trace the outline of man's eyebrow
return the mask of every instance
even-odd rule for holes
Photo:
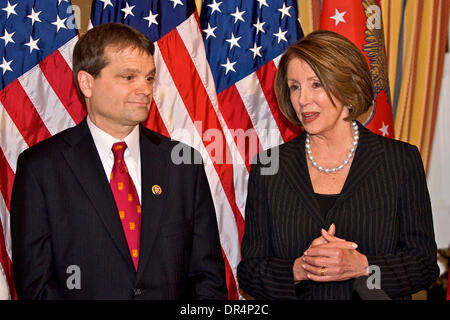
[[[140,69],[132,68],[125,68],[120,71],[122,73],[133,73],[137,74],[140,73]],[[156,68],[152,68],[149,72],[146,73],[146,75],[150,75],[155,73],[156,72]]]
[[[139,71],[138,69],[134,68],[124,68],[126,69],[122,69],[121,72],[136,73],[140,72]]]

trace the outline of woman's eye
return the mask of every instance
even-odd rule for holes
[[[300,88],[299,87],[299,86],[295,84],[294,84],[290,86],[289,87],[290,91],[294,91]]]
[[[314,88],[318,88],[322,87],[322,86],[321,82],[317,81],[315,81],[314,83],[313,81],[313,86]]]

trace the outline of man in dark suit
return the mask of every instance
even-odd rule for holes
[[[81,123],[54,136],[26,150],[19,156],[11,203],[11,222],[14,270],[19,298],[32,299],[226,299],[225,269],[222,256],[214,207],[203,164],[187,164],[175,165],[171,159],[171,150],[178,143],[138,125],[147,118],[151,102],[155,72],[153,43],[137,30],[125,25],[111,23],[99,26],[87,32],[75,46],[73,59],[74,77],[77,88],[85,99],[88,115]],[[183,147],[195,157],[200,156],[189,148]]]

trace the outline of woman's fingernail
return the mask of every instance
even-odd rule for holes
[[[354,244],[353,242],[352,247],[356,249],[358,246],[355,242]]]

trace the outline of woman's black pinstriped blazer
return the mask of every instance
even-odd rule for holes
[[[301,256],[315,238],[321,235],[320,228],[328,229],[333,222],[336,226],[336,236],[359,244],[358,250],[367,256],[369,264],[380,267],[381,287],[391,298],[410,298],[411,294],[426,288],[437,279],[439,272],[437,264],[437,250],[434,237],[431,206],[422,161],[418,149],[410,144],[378,136],[359,124],[360,138],[353,162],[339,198],[324,218],[320,213],[319,205],[314,196],[307,166],[304,148],[305,133],[278,147],[279,155],[279,171],[273,175],[260,175],[261,163],[253,164],[250,172],[246,210],[245,234],[242,243],[242,260],[237,270],[240,289],[258,299],[352,299],[353,280],[324,283],[304,281],[294,286],[292,267],[295,259]]]

